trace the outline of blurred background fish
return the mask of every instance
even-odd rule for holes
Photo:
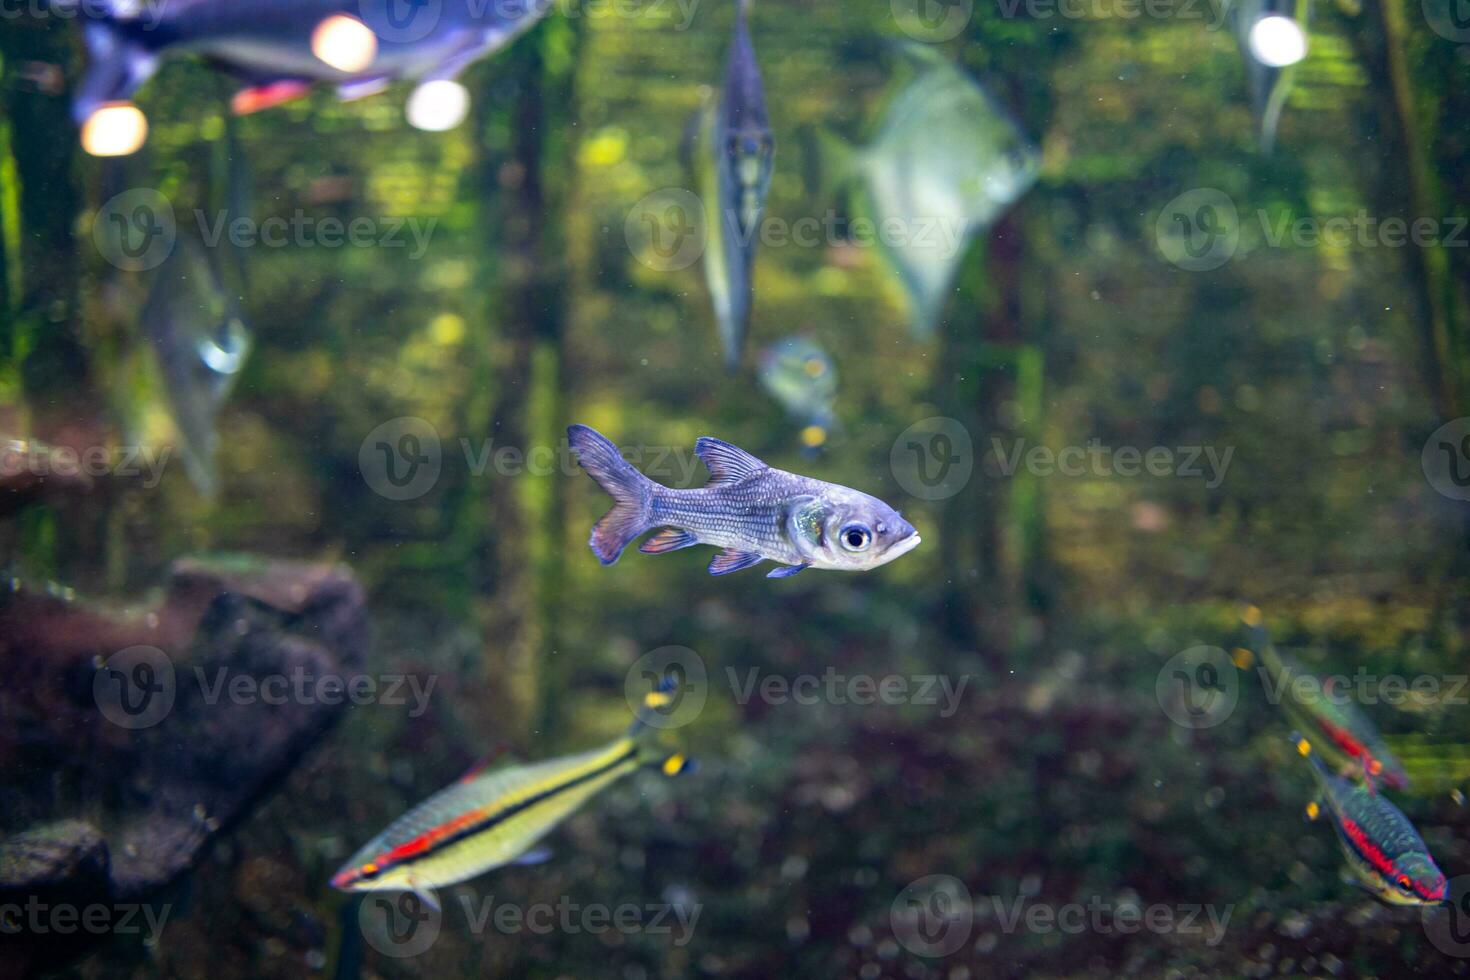
[[[747,24],[750,0],[738,0],[723,89],[697,116],[693,165],[695,181],[706,212],[707,240],[703,257],[706,278],[718,325],[726,366],[732,370],[739,365],[751,314],[753,265],[760,225],[773,169],[774,139],[768,122],[763,85]]]
[[[825,445],[836,427],[835,404],[838,382],[835,364],[824,349],[809,337],[794,335],[764,349],[760,356],[757,374],[762,386],[800,427],[799,439],[805,452],[813,456]]]
[[[190,479],[202,495],[213,496],[217,489],[215,458],[219,440],[216,430],[217,416],[248,359],[252,336],[220,282],[220,278],[201,248],[182,236],[157,272],[140,317],[140,327],[154,353],[159,376],[179,440],[180,454]]]
[[[879,248],[902,284],[909,301],[912,331],[923,338],[932,334],[951,292],[950,288],[971,236],[988,228],[1034,184],[1040,156],[1009,115],[966,73],[924,45],[905,46],[904,55],[918,66],[919,74],[887,105],[875,141],[855,153],[831,137],[823,141],[837,184],[856,176],[864,209],[878,228],[898,229],[875,236]]]
[[[1221,0],[1219,10],[1230,22],[1240,51],[1260,149],[1264,153],[1272,152],[1280,117],[1293,85],[1296,64],[1303,60],[1307,53],[1306,25],[1311,6],[1304,0]]]
[[[245,82],[231,102],[236,113],[253,112],[304,94],[315,83],[334,84],[344,99],[378,92],[393,80],[411,79],[424,81],[409,102],[410,123],[429,122],[420,128],[447,128],[463,118],[468,99],[462,87],[450,83],[467,65],[504,47],[548,13],[552,0],[507,0],[491,3],[457,0],[410,6],[406,15],[391,4],[344,0],[174,0],[138,3],[133,0],[102,0],[79,4],[91,63],[72,106],[88,152],[115,156],[138,149],[147,127],[128,100],[157,70],[163,58],[179,53],[194,53]]]

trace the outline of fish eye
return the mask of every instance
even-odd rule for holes
[[[1406,876],[1401,876],[1397,883],[1400,889],[1407,893],[1412,891],[1412,883],[1410,878]]]
[[[359,869],[362,879],[367,880],[373,880],[381,873],[381,869],[378,865],[370,863],[363,866]]]
[[[850,551],[859,552],[866,550],[872,541],[872,533],[866,526],[859,524],[849,524],[842,528],[839,537],[843,547]]]

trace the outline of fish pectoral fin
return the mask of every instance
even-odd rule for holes
[[[407,881],[411,892],[419,897],[422,902],[437,913],[442,911],[441,905],[430,883],[421,876],[410,874]]]
[[[705,463],[711,474],[711,484],[732,484],[760,474],[769,468],[765,463],[742,449],[713,437],[703,436],[696,441],[694,453]]]
[[[639,551],[646,554],[660,554],[696,545],[700,543],[696,535],[689,532],[675,528],[666,528],[649,538],[640,545]]]
[[[803,563],[801,564],[789,565],[778,567],[767,574],[766,578],[785,578],[793,576],[810,567],[810,563]]]
[[[518,866],[526,866],[539,864],[550,860],[553,855],[553,850],[545,845],[528,850],[509,863]]]
[[[709,571],[711,575],[718,576],[732,573],[752,566],[764,560],[762,556],[753,552],[744,552],[734,549],[726,548],[716,555],[709,565]]]

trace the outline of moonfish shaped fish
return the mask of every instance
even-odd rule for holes
[[[911,305],[911,329],[918,337],[931,335],[950,295],[953,279],[971,235],[989,227],[1034,184],[1039,166],[1039,154],[1008,115],[972,78],[937,54],[917,46],[906,49],[921,71],[887,106],[876,140],[847,164],[860,178],[867,206],[878,228],[898,228],[898,233],[876,235],[881,252],[900,280]]]
[[[765,349],[760,356],[757,372],[758,379],[765,389],[802,428],[800,437],[804,450],[813,454],[825,444],[836,425],[834,406],[838,383],[836,366],[823,348],[809,337],[790,337]]]
[[[691,760],[657,745],[658,728],[648,724],[649,713],[668,702],[675,684],[668,678],[650,695],[627,733],[600,748],[537,763],[471,771],[465,777],[419,804],[358,850],[330,880],[333,887],[346,891],[413,891],[435,905],[432,890],[458,883],[507,864],[530,864],[546,858],[547,852],[531,848],[565,819],[609,785],[643,767],[656,764],[670,777],[691,769]]]
[[[1321,680],[1276,651],[1261,623],[1260,611],[1252,607],[1244,613],[1251,644],[1260,657],[1268,689],[1296,728],[1311,733],[1321,757],[1349,776],[1378,781],[1397,789],[1408,788],[1409,777],[1402,763],[1389,751],[1377,729],[1351,698],[1350,691],[1340,690],[1334,678]]]
[[[738,367],[751,314],[753,265],[760,225],[772,174],[775,146],[767,115],[763,85],[747,26],[748,0],[739,0],[722,91],[715,102],[702,113],[695,170],[705,214],[706,240],[703,261],[727,368]]]
[[[157,272],[139,319],[142,331],[152,347],[176,429],[181,437],[181,457],[192,483],[206,497],[217,491],[215,461],[218,445],[216,418],[246,362],[252,343],[251,334],[228,298],[210,262],[190,239],[181,238]]]
[[[345,99],[367,94],[399,79],[450,80],[472,62],[501,49],[541,19],[551,7],[553,0],[439,0],[429,3],[388,0],[91,0],[79,3],[91,64],[74,103],[74,116],[81,124],[104,104],[128,99],[156,70],[162,58],[175,54],[195,54],[243,80],[247,86],[233,101],[236,112],[251,112],[304,93],[314,83],[336,84]]]
[[[788,577],[810,567],[848,571],[866,571],[889,562],[912,550],[921,540],[914,528],[886,503],[859,491],[772,468],[743,450],[715,438],[700,437],[694,451],[710,470],[711,482],[698,489],[672,489],[650,480],[626,461],[612,442],[586,425],[572,425],[567,433],[583,468],[615,499],[614,507],[593,527],[589,544],[604,566],[616,562],[628,544],[649,530],[662,529],[639,547],[645,554],[658,554],[704,543],[722,549],[709,565],[711,575],[724,575],[770,560],[782,563],[766,577]]]
[[[1387,904],[1417,906],[1444,904],[1447,891],[1446,879],[1408,818],[1372,786],[1353,783],[1332,773],[1312,748],[1312,742],[1293,733],[1293,740],[1298,752],[1310,762],[1322,799],[1322,804],[1308,806],[1308,815],[1315,818],[1323,809],[1337,834],[1355,884],[1359,885]]]

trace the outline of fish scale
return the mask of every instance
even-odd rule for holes
[[[794,497],[812,494],[815,489],[778,471],[768,471],[768,476],[734,485],[686,490],[659,488],[654,491],[651,512],[652,521],[694,532],[701,543],[742,550],[755,550],[766,556],[795,563],[803,560],[784,529],[789,503]]]

